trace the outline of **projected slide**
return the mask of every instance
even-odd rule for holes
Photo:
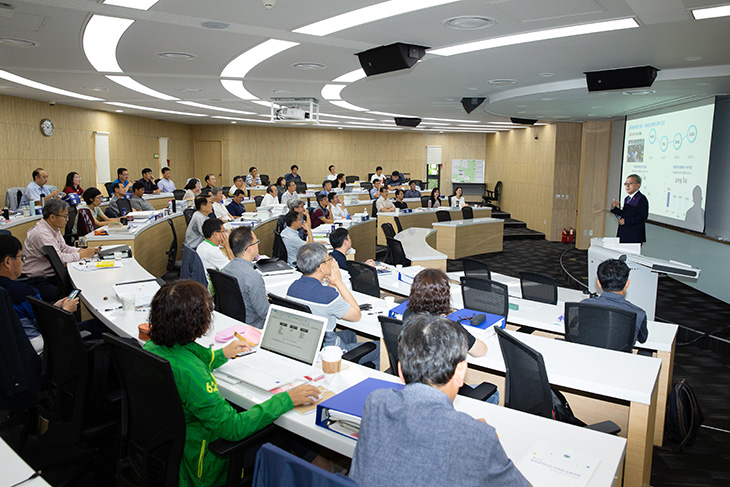
[[[704,230],[705,219],[704,215],[710,148],[714,111],[714,99],[700,103],[686,104],[655,112],[628,117],[624,136],[623,181],[629,174],[637,174],[643,178],[641,192],[649,199],[649,219],[700,232]]]

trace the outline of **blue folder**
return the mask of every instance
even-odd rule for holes
[[[408,306],[408,300],[406,300],[388,311],[388,317],[397,319],[402,320],[405,312]]]
[[[486,318],[483,322],[476,326],[476,328],[485,329],[489,328],[491,326],[496,325],[500,328],[504,329],[506,325],[504,316],[487,313],[464,308],[447,315],[447,318],[460,323],[461,324],[471,326],[469,319],[464,319],[464,321],[459,321],[463,318],[469,318],[478,314],[482,314],[486,316]]]

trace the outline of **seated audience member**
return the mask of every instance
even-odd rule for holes
[[[123,183],[117,182],[112,184],[112,195],[109,201],[109,206],[116,217],[120,217],[122,212],[118,206],[118,199],[126,199],[127,194],[124,188]]]
[[[144,345],[144,349],[169,361],[187,420],[186,425],[185,443],[179,473],[179,486],[203,485],[216,486],[225,484],[228,465],[228,460],[209,451],[209,444],[220,438],[232,441],[242,440],[271,423],[279,416],[297,405],[311,402],[308,396],[318,397],[318,390],[312,385],[302,385],[275,395],[262,403],[255,405],[246,411],[237,412],[220,394],[212,371],[240,353],[248,351],[249,347],[243,342],[235,339],[225,347],[216,350],[197,344],[196,340],[206,334],[211,326],[211,318],[213,307],[210,293],[199,283],[188,280],[178,280],[163,286],[153,298],[149,315],[150,339]],[[303,454],[308,450],[305,448],[295,453]]]
[[[313,314],[326,318],[328,322],[325,334],[324,345],[335,345],[347,352],[359,346],[355,332],[349,330],[335,331],[336,321],[342,319],[349,321],[360,321],[361,313],[358,303],[344,283],[339,266],[334,258],[328,255],[325,246],[319,243],[307,243],[299,249],[296,257],[297,265],[303,276],[290,285],[286,295],[309,306]],[[374,351],[366,355],[361,359],[361,363],[373,362],[377,368],[379,361],[379,346]],[[328,281],[328,285],[322,285],[325,277]]]
[[[229,221],[235,219],[228,211],[226,207],[223,202],[225,196],[221,188],[215,187],[211,189],[211,194],[212,207],[215,217],[223,221]]]
[[[266,194],[262,200],[260,207],[267,208],[279,204],[278,198],[277,196],[278,192],[275,185],[271,185],[267,187]]]
[[[245,197],[245,193],[242,189],[237,189],[233,195],[231,203],[227,206],[227,210],[229,214],[236,218],[243,216],[246,211],[243,201]]]
[[[144,194],[156,194],[161,192],[158,186],[153,179],[155,179],[151,168],[144,168],[142,171],[142,179],[137,181],[144,184]]]
[[[330,254],[338,264],[340,268],[345,271],[349,270],[348,262],[346,258],[347,253],[352,247],[352,243],[347,229],[341,227],[334,230],[329,236],[329,241],[333,248],[333,250]],[[372,266],[376,265],[372,259],[368,259],[365,264]]]
[[[83,195],[83,199],[92,215],[92,221],[90,222],[95,229],[104,226],[102,223],[107,225],[113,222],[119,222],[118,218],[110,218],[106,216],[100,207],[102,200],[101,191],[93,187],[84,191]],[[77,234],[78,222],[78,218],[83,218],[80,212],[73,226],[72,234]]]
[[[243,176],[238,175],[240,176],[235,176],[233,179],[233,186],[230,187],[229,192],[229,196],[233,196],[236,190],[245,190],[245,185]]]
[[[337,173],[336,169],[334,165],[330,165],[328,168],[329,173],[326,177],[325,179],[334,182],[337,178]]]
[[[630,269],[626,263],[616,259],[609,259],[598,265],[597,272],[597,277],[598,285],[602,292],[598,297],[582,300],[586,302],[636,312],[636,328],[634,338],[634,342],[644,343],[647,339],[648,335],[646,314],[644,310],[625,299],[625,295],[630,283],[629,277]]]
[[[330,210],[334,219],[347,219],[349,213],[341,197],[336,193],[333,192],[328,195],[328,199],[330,204]]]
[[[346,188],[346,178],[344,173],[338,173],[336,179],[337,180],[334,180],[332,184],[333,188],[339,188],[343,190]]]
[[[296,187],[296,183],[294,180],[290,180],[285,184],[287,185],[286,190],[281,196],[281,204],[287,204],[289,200],[293,198],[297,198]]]
[[[321,193],[317,196],[318,206],[313,212],[312,215],[311,229],[315,229],[322,224],[332,224],[334,221],[330,211],[330,205],[328,196]]]
[[[405,198],[419,198],[421,197],[421,193],[418,189],[416,185],[416,182],[412,180],[412,181],[409,182],[409,188],[405,193]]]
[[[377,180],[378,180],[382,183],[381,184],[385,182],[386,178],[386,177],[383,173],[383,169],[380,165],[376,167],[376,172],[371,177],[370,182],[373,183]]]
[[[398,375],[406,385],[402,390],[382,389],[374,391],[365,401],[358,441],[354,452],[350,477],[362,487],[389,485],[478,486],[513,487],[530,485],[506,454],[494,429],[482,419],[477,419],[454,409],[453,402],[466,376],[467,333],[462,327],[447,319],[430,315],[416,315],[406,321],[398,340]]]
[[[454,190],[454,194],[450,198],[450,206],[462,208],[466,206],[469,206],[465,201],[463,194],[463,189],[457,186]]]
[[[249,168],[249,174],[247,175],[245,180],[246,186],[252,187],[257,186],[262,186],[261,180],[256,167],[253,166]]]
[[[198,195],[195,199],[195,205],[196,211],[193,215],[186,231],[186,235],[184,243],[193,249],[196,249],[205,238],[202,229],[203,223],[208,219],[212,209],[212,204],[209,196],[203,195]]]
[[[204,181],[206,182],[206,186],[201,189],[209,191],[214,187],[216,186],[216,177],[214,174],[210,173],[204,177]]]
[[[77,248],[69,246],[64,241],[62,232],[65,228],[69,217],[69,204],[59,199],[50,199],[43,208],[43,218],[28,230],[25,242],[25,250],[26,262],[24,268],[25,274],[29,277],[28,284],[38,289],[44,301],[55,301],[58,293],[56,275],[49,262],[42,251],[42,246],[53,246],[63,264],[93,257],[100,248]]]
[[[61,197],[61,194],[56,190],[52,191],[46,187],[48,176],[47,172],[43,168],[38,168],[32,172],[32,181],[27,185],[26,190],[23,194],[20,204],[22,206],[29,205],[30,201],[39,202],[42,196],[48,199]]]
[[[196,250],[202,262],[208,278],[208,287],[212,294],[214,294],[212,284],[207,269],[220,270],[227,265],[233,258],[233,254],[230,249],[228,232],[225,230],[223,222],[217,218],[209,218],[203,223],[202,228],[204,239],[198,246]]]
[[[76,172],[69,172],[66,177],[66,181],[63,192],[67,195],[73,193],[80,195],[82,195],[84,191],[80,185],[81,181],[81,176]]]
[[[436,208],[440,207],[440,193],[439,188],[435,188],[433,189],[432,189],[430,197],[428,201],[428,208]]]
[[[319,192],[320,196],[321,194],[328,195],[332,190],[332,181],[328,180],[324,180],[322,184],[323,189]]]
[[[392,190],[401,186],[405,184],[405,180],[402,174],[398,173],[400,172],[396,170],[392,172],[391,178],[386,179],[385,184],[388,188],[388,189]]]
[[[176,188],[174,183],[171,178],[171,171],[169,167],[163,167],[161,170],[162,178],[156,183],[161,192],[166,193],[172,193]]]
[[[405,192],[401,189],[397,189],[395,192],[395,198],[394,206],[398,209],[407,209],[408,205],[403,201],[405,194]]]
[[[140,181],[138,181],[133,184],[132,189],[132,197],[130,198],[130,202],[133,209],[139,211],[153,211],[155,210],[151,203],[142,198],[145,193],[145,185]]]
[[[183,197],[183,200],[194,200],[197,196],[201,194],[202,191],[199,180],[195,178],[191,178],[186,184],[183,189],[187,190],[186,191]]]
[[[287,211],[295,211],[302,215],[302,224],[308,220],[308,212],[305,206],[304,201],[298,198],[293,198],[288,200],[287,205]],[[277,225],[276,227],[277,231],[282,231],[286,226],[286,213],[281,215],[277,219]],[[306,238],[306,234],[303,228],[300,228],[299,231],[300,238],[305,241]]]
[[[286,182],[294,181],[296,183],[301,183],[302,181],[300,175],[298,175],[298,166],[296,165],[292,165],[290,169],[291,169],[291,173],[287,174],[285,177]]]
[[[269,308],[265,285],[262,275],[254,269],[254,260],[259,256],[259,240],[249,226],[242,226],[234,229],[229,235],[229,244],[235,258],[222,269],[223,273],[235,277],[238,283],[246,310],[246,323],[260,329],[263,327]]]
[[[133,182],[129,180],[129,173],[128,169],[120,166],[117,170],[118,177],[111,183],[113,184],[118,183],[122,183],[125,192],[131,192]]]
[[[380,192],[378,200],[376,202],[376,207],[378,212],[395,212],[396,208],[392,200],[388,198],[388,186],[384,186],[380,188]]]
[[[380,194],[380,190],[383,186],[384,187],[379,179],[377,179],[373,181],[373,186],[371,190],[370,191],[370,195],[371,199],[376,200],[379,198]]]
[[[275,186],[276,186],[277,192],[277,198],[279,203],[281,203],[281,198],[284,193],[286,193],[286,186],[285,177],[281,176],[277,178]]]
[[[37,353],[41,353],[43,349],[43,341],[31,306],[26,297],[30,296],[40,299],[39,290],[24,281],[17,281],[23,271],[23,263],[25,259],[23,254],[21,242],[15,237],[11,235],[0,235],[0,286],[8,292],[16,313],[27,336]],[[80,330],[90,332],[94,338],[101,338],[101,333],[108,331],[97,319],[92,319],[77,324]],[[65,297],[53,303],[54,305],[72,313],[76,311],[79,303],[79,296],[71,300]]]
[[[306,243],[300,238],[299,231],[302,227],[307,237],[307,243],[311,243],[314,241],[310,223],[302,218],[302,214],[294,210],[290,210],[285,217],[286,227],[281,233],[281,237],[287,252],[287,262],[291,265],[297,265],[297,251]]]

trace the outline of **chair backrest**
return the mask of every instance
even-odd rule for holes
[[[347,184],[351,184],[358,180],[359,180],[359,176],[355,175],[346,175],[345,180]]]
[[[636,326],[636,313],[632,311],[613,308],[588,302],[582,303],[565,303],[565,312],[564,316],[566,340],[580,344],[627,352],[631,352],[633,348]]]
[[[558,298],[557,281],[551,277],[532,272],[520,272],[520,282],[523,299],[552,304],[557,304]]]
[[[386,238],[391,238],[395,237],[396,233],[391,223],[387,222],[381,225],[381,227]]]
[[[104,211],[105,216],[107,216],[109,218],[118,218],[120,215],[116,213],[114,209],[110,206],[107,206],[105,210]]]
[[[418,188],[422,188],[423,190],[423,184],[422,180],[414,179],[410,179],[412,180],[409,180],[408,184],[410,184],[410,182],[415,182],[417,187]]]
[[[222,185],[221,190],[224,195],[224,198],[229,198],[229,196],[230,186],[223,186]]]
[[[297,182],[296,185],[296,193],[300,193],[300,194],[308,192],[307,191],[307,183],[305,182]]]
[[[185,219],[186,225],[190,225],[189,224],[196,210],[192,208],[185,208],[187,209],[183,210],[183,214]]]
[[[258,487],[287,487],[291,486],[346,487],[357,487],[357,483],[343,475],[331,473],[316,466],[296,456],[269,443],[265,443],[257,452],[252,485]]]
[[[390,367],[390,373],[397,376],[398,352],[397,354],[398,344],[398,337],[401,331],[404,321],[380,315],[378,319],[381,328],[383,340],[385,344],[388,356]]]
[[[132,212],[132,208],[131,201],[125,198],[122,198],[117,200],[117,205],[120,211],[120,213],[124,213],[124,210],[126,210],[126,214],[130,214]]]
[[[53,246],[43,246],[41,249],[44,255],[48,260],[57,277],[58,289],[58,298],[63,297],[68,295],[73,288],[68,272],[64,264],[61,260]]]
[[[348,261],[348,267],[352,288],[352,290],[378,298],[380,298],[380,290],[378,277],[376,268],[360,262],[352,261]]]
[[[462,259],[464,272],[466,276],[480,277],[491,280],[491,270],[490,265],[480,260],[469,258]]]
[[[361,182],[360,185],[361,188],[366,190],[369,191],[371,190],[373,186],[372,183],[368,182]]]
[[[271,304],[285,307],[299,311],[305,312],[311,314],[311,308],[303,303],[279,296],[272,293],[267,294],[269,300]]]
[[[82,208],[77,211],[77,235],[86,235],[91,232],[95,230],[94,222],[94,218],[91,212],[88,208]]]
[[[393,265],[397,265],[400,264],[406,266],[411,266],[411,261],[407,258],[401,242],[394,238],[386,238],[388,248],[390,251]]]
[[[399,217],[393,217],[396,225],[397,231],[399,233],[403,231],[402,225],[400,221]]]
[[[505,407],[548,418],[552,418],[552,396],[542,355],[538,352],[518,340],[500,328],[495,328],[498,338],[501,351],[504,359],[506,371]]]
[[[372,217],[376,217],[377,215],[377,207],[376,205],[377,199],[372,202],[372,206],[371,215]]]
[[[274,234],[274,241],[272,251],[272,256],[281,260],[288,263],[288,254],[284,243],[280,233],[275,231]]]
[[[257,195],[259,196],[255,196],[254,199],[256,207],[260,207],[261,204],[264,197],[263,195]]]
[[[259,174],[259,176],[261,180],[261,184],[265,186],[269,186],[271,184],[269,175],[265,174]]]
[[[75,222],[77,218],[78,212],[76,205],[69,205],[68,214],[68,220],[67,220],[64,232],[64,236],[68,236],[73,235],[73,227]],[[78,227],[77,230],[78,232]]]
[[[173,238],[169,248],[166,252],[167,256],[167,271],[174,271],[176,261],[178,244],[177,235],[174,224],[172,219],[168,219],[167,221],[171,229]]]
[[[501,192],[502,186],[502,181],[498,181],[495,186],[494,193],[495,199],[498,200],[499,200]]]
[[[19,188],[16,193],[16,197],[15,199],[16,203],[15,210],[19,207],[24,195],[26,191],[24,188]]]
[[[472,207],[468,206],[464,206],[463,208],[462,206],[462,215],[463,219],[473,219],[473,211]]]
[[[24,188],[18,187],[10,187],[6,192],[5,201],[5,205],[11,210],[17,210],[21,199],[23,194]]]
[[[141,348],[134,338],[121,338],[105,333],[104,340],[109,346],[112,359],[122,387],[122,446],[117,471],[117,486],[150,486],[173,487],[178,485],[180,464],[185,443],[185,418],[181,401],[170,363],[166,360]]]
[[[105,188],[107,191],[109,197],[113,196],[112,195],[112,182],[108,182],[104,183]]]
[[[188,279],[196,281],[202,284],[207,288],[208,284],[206,272],[201,259],[195,250],[183,243],[182,262],[180,277],[182,279]]]
[[[440,222],[447,222],[451,221],[451,219],[450,212],[443,210],[438,210],[436,213],[437,220]]]
[[[182,189],[177,189],[173,190],[174,199],[177,200],[182,200],[186,192],[186,190]]]
[[[507,319],[509,307],[508,289],[506,285],[484,278],[468,276],[463,276],[461,279],[461,284],[463,303],[465,308],[492,314],[503,316]]]
[[[421,196],[421,206],[427,209],[430,198],[430,196]]]
[[[219,307],[218,311],[225,315],[242,322],[246,322],[246,309],[237,279],[237,278],[213,269],[208,269],[208,274],[211,280],[218,302]]]

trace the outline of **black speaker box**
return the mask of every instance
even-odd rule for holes
[[[517,124],[530,125],[534,125],[537,121],[538,120],[532,119],[521,118],[515,117],[510,117],[511,122]]]
[[[658,69],[651,66],[638,66],[640,67],[625,68],[609,70],[589,72],[585,72],[588,90],[589,92],[611,90],[650,87],[656,78]]]
[[[398,126],[417,127],[421,122],[421,118],[394,117],[395,124]]]
[[[369,76],[410,68],[420,59],[425,55],[425,52],[429,47],[420,46],[402,43],[396,43],[378,47],[363,52],[357,53],[360,63],[367,76]]]
[[[463,97],[461,100],[461,104],[467,113],[470,113],[485,101],[485,97]]]

